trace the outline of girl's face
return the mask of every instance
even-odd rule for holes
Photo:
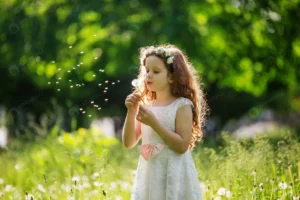
[[[153,55],[146,58],[144,69],[146,73],[145,78],[145,82],[147,89],[151,91],[158,92],[162,91],[169,90],[170,85],[169,81],[171,80],[165,65],[164,62],[158,57]]]

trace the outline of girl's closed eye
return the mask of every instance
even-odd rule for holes
[[[158,71],[154,71],[155,74],[160,73]],[[145,71],[148,73],[149,73],[149,70]]]

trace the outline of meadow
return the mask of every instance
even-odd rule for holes
[[[134,196],[131,191],[139,154],[137,148],[126,149],[118,139],[113,137],[108,137],[100,130],[93,127],[89,129],[81,128],[71,133],[67,132],[60,132],[56,126],[49,131],[47,138],[37,137],[25,137],[12,141],[8,149],[0,151],[0,199],[109,199],[126,200]],[[220,139],[212,143],[207,141],[199,143],[192,153],[198,173],[199,183],[204,199],[299,199],[300,183],[300,143],[294,130],[283,129],[274,134],[262,135],[252,139],[236,140],[232,139],[229,132],[222,132]]]

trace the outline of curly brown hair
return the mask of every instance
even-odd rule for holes
[[[139,50],[140,56],[139,58],[140,60],[139,72],[137,76],[137,80],[143,80],[145,75],[143,69],[145,65],[145,61],[148,56],[154,55],[162,59],[168,71],[168,76],[170,73],[173,77],[173,83],[171,83],[171,94],[175,97],[184,97],[189,99],[193,102],[194,106],[192,109],[193,115],[192,138],[188,149],[193,150],[196,145],[195,143],[202,140],[203,134],[201,129],[204,125],[205,119],[207,115],[209,110],[205,98],[203,91],[200,86],[200,79],[198,73],[189,61],[187,56],[184,52],[174,45],[170,44],[164,44],[162,45],[141,47]],[[152,101],[156,99],[156,92],[148,90],[146,86],[144,80],[142,85],[138,85],[134,88],[134,92],[141,92],[141,97],[144,101],[146,96],[147,101]],[[157,48],[162,48],[170,52],[173,57],[173,63],[169,64],[168,65],[166,57],[163,53],[157,52]]]

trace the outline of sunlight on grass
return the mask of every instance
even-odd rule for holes
[[[107,137],[98,129],[93,128],[89,129],[81,128],[72,133],[63,132],[57,136],[58,127],[55,126],[46,139],[37,139],[33,142],[14,140],[9,149],[1,152],[0,163],[0,196],[4,199],[21,199],[34,197],[36,199],[130,199],[132,185],[138,161],[139,154],[136,148],[126,149],[119,140],[113,137]],[[292,131],[288,130],[280,134],[273,134],[272,137],[260,136],[256,138],[237,141],[230,138],[227,132],[222,132],[221,144],[215,145],[200,144],[192,153],[199,176],[199,186],[205,199],[272,199],[276,198],[287,199],[299,199],[300,181],[300,144],[295,137]]]

